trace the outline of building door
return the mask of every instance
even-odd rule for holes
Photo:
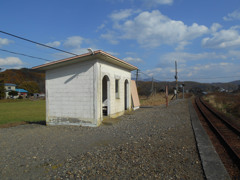
[[[103,116],[107,116],[111,113],[109,113],[110,111],[110,105],[109,107],[110,102],[109,93],[110,95],[109,91],[110,93],[109,89],[110,91],[110,81],[108,76],[106,75],[105,75],[102,80],[102,114]]]
[[[125,110],[129,109],[129,84],[128,80],[125,80],[124,85],[124,108]]]

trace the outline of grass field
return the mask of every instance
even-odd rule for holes
[[[228,115],[230,115],[234,116],[238,118],[240,118],[240,93],[236,94],[218,93],[211,93],[213,94],[209,94],[205,96],[204,95],[204,100],[206,100],[208,102],[218,110]]]
[[[19,122],[32,122],[45,121],[46,114],[45,111],[45,100],[38,100],[34,101],[28,100],[1,100],[0,103],[0,124],[14,123]]]

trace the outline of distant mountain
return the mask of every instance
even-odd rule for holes
[[[226,90],[232,91],[238,89],[238,85],[231,82],[227,83],[212,83],[212,85],[214,85],[216,87],[222,88]]]
[[[208,92],[212,92],[221,90],[234,91],[238,89],[238,85],[231,82],[232,83],[202,83],[191,81],[185,81],[184,84],[184,89],[189,91],[196,92],[200,92],[204,91]],[[169,82],[154,82],[153,85],[151,81],[139,81],[138,84],[138,91],[140,95],[148,95],[151,91],[152,90],[152,86],[158,91],[164,91],[165,89],[165,87],[167,84],[169,88],[169,92],[173,92],[173,88],[175,88],[176,84],[176,82],[175,81]],[[181,90],[181,85],[184,83],[182,82],[178,82],[179,90]]]
[[[229,83],[237,85],[240,85],[240,80],[236,80],[236,81],[229,82]]]
[[[39,86],[41,92],[45,92],[45,73],[43,72],[39,72],[39,71],[26,68],[21,68],[23,69],[8,69],[2,72],[0,72],[0,80],[4,80],[5,83],[12,83],[18,85],[25,81],[35,81]]]

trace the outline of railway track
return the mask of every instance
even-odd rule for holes
[[[199,97],[196,97],[195,102],[198,109],[205,120],[210,127],[210,128],[214,133],[221,143],[224,146],[232,160],[236,163],[237,166],[239,170],[240,168],[240,127],[235,125],[224,116],[220,114],[213,109]]]

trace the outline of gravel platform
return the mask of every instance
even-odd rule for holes
[[[14,127],[0,129],[0,179],[105,179],[204,179],[201,163],[198,154],[190,119],[188,104],[188,100],[178,100],[172,102],[167,109],[163,106],[157,107],[141,108],[136,111],[127,114],[116,119],[111,119],[107,120],[98,128],[67,126],[47,126],[35,124],[22,125]]]

